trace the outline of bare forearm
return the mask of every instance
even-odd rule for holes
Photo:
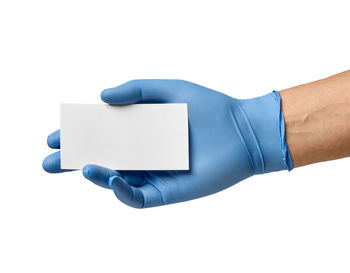
[[[350,70],[349,70],[324,79],[280,91],[282,102],[282,108],[286,126],[286,139],[293,161],[295,167],[302,166],[322,161],[337,159],[350,156]]]

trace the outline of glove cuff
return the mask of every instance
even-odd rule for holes
[[[234,115],[241,134],[242,140],[245,146],[252,164],[253,174],[258,174],[282,170],[292,171],[293,167],[293,162],[286,142],[285,131],[285,126],[284,119],[281,107],[281,99],[278,91],[274,91],[266,95],[252,99],[242,100],[238,100],[237,107],[235,107]]]
[[[285,123],[281,105],[281,98],[279,94],[275,89],[272,93],[275,95],[275,99],[278,106],[279,112],[279,122],[280,136],[282,153],[284,165],[286,170],[290,171],[294,168],[293,163],[288,146],[287,147],[285,128]]]

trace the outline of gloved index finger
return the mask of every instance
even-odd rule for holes
[[[47,138],[47,143],[50,148],[55,149],[60,149],[60,130],[56,130],[56,131],[50,134]]]

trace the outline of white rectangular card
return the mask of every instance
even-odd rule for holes
[[[95,164],[117,170],[189,170],[188,133],[187,103],[175,103],[173,104],[139,104],[119,106],[113,106],[105,104],[61,104],[61,169],[80,169],[87,164]]]

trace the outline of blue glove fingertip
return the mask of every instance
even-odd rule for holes
[[[47,172],[50,173],[56,173],[61,172],[60,163],[60,152],[57,152],[50,155],[45,158],[42,164],[43,169]]]
[[[55,149],[59,149],[60,147],[60,130],[58,130],[54,132],[47,137],[47,144],[50,148]]]
[[[113,176],[109,178],[108,183],[108,184],[111,189],[115,189],[116,185],[116,182],[117,184],[119,180],[120,182],[119,176]]]
[[[93,177],[94,171],[91,165],[87,165],[85,166],[84,166],[82,171],[83,175],[85,178],[90,180]]]
[[[136,86],[130,81],[120,86],[103,90],[101,94],[101,98],[105,103],[114,104],[131,104],[139,102],[142,98],[142,94],[141,89],[137,86]]]
[[[109,184],[108,186],[108,181],[111,176],[114,176],[119,174],[118,172],[107,168],[92,164],[91,164],[84,166],[84,167],[82,171],[84,177],[99,186],[110,189]]]

